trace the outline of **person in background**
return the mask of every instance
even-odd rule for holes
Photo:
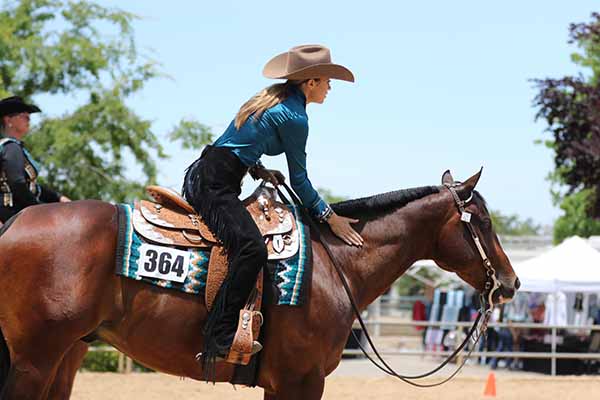
[[[412,313],[412,317],[413,321],[424,322],[422,321],[427,321],[427,315],[426,306],[423,300],[417,299],[413,304]],[[425,345],[426,331],[425,326],[417,326],[414,328],[418,331],[422,331],[422,341],[424,347]],[[416,295],[422,296],[424,293],[423,289],[420,288],[416,290]]]
[[[513,337],[511,332],[509,328],[505,327],[496,328],[497,336],[497,344],[495,350],[497,352],[509,352],[513,351]],[[505,311],[505,304],[500,306],[500,316],[497,322],[504,322],[507,318]],[[490,363],[491,369],[496,369],[498,366],[499,357],[492,357]],[[506,368],[511,368],[512,359],[507,357],[506,362]]]
[[[22,139],[28,134],[30,127],[30,114],[42,111],[37,106],[25,103],[21,97],[14,96],[0,100],[0,226],[11,217],[28,206],[45,203],[71,201],[65,196],[37,183],[37,178],[39,174],[39,167],[24,146]]]

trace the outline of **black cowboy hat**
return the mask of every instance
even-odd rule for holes
[[[34,105],[25,103],[21,97],[17,96],[13,96],[0,100],[0,117],[14,114],[23,113],[36,113],[41,112],[40,108]]]

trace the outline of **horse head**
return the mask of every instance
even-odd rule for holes
[[[501,245],[492,225],[492,221],[484,199],[475,189],[481,175],[481,170],[464,182],[456,182],[448,170],[442,175],[442,183],[448,192],[448,210],[447,217],[440,230],[436,243],[433,260],[443,269],[454,273],[481,293],[490,292],[490,285],[494,285],[498,289],[492,291],[492,302],[497,304],[509,301],[514,295],[520,284],[509,260]]]

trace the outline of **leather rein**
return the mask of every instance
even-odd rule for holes
[[[335,268],[349,299],[355,315],[365,337],[377,360],[370,356],[352,329],[351,331],[359,347],[366,357],[379,369],[387,374],[414,386],[421,387],[431,387],[438,386],[447,382],[457,375],[469,358],[472,352],[482,335],[484,335],[495,304],[493,298],[494,294],[500,287],[500,283],[497,278],[495,270],[492,265],[471,222],[471,213],[466,211],[465,206],[472,200],[473,194],[466,200],[461,200],[455,189],[460,183],[443,184],[450,192],[461,215],[461,220],[466,226],[481,257],[483,266],[486,272],[486,279],[483,292],[480,293],[481,307],[475,320],[468,334],[459,347],[442,362],[439,366],[428,372],[416,375],[403,375],[398,373],[385,361],[376,348],[369,333],[345,276],[329,246],[322,239],[320,231],[313,218],[305,214],[306,210],[301,206],[301,211],[304,215],[304,219],[309,222],[311,229],[316,235],[317,240],[321,243]],[[431,376],[440,370],[461,353],[471,338],[475,338],[473,345],[459,367],[448,377],[442,381],[430,384],[418,383],[412,381]],[[283,186],[297,205],[303,204],[287,184],[283,182]],[[284,202],[292,205],[278,187],[277,191]]]

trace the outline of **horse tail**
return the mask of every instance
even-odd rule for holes
[[[9,372],[10,371],[11,363],[9,350],[7,345],[3,333],[0,327],[0,394],[6,383]]]

